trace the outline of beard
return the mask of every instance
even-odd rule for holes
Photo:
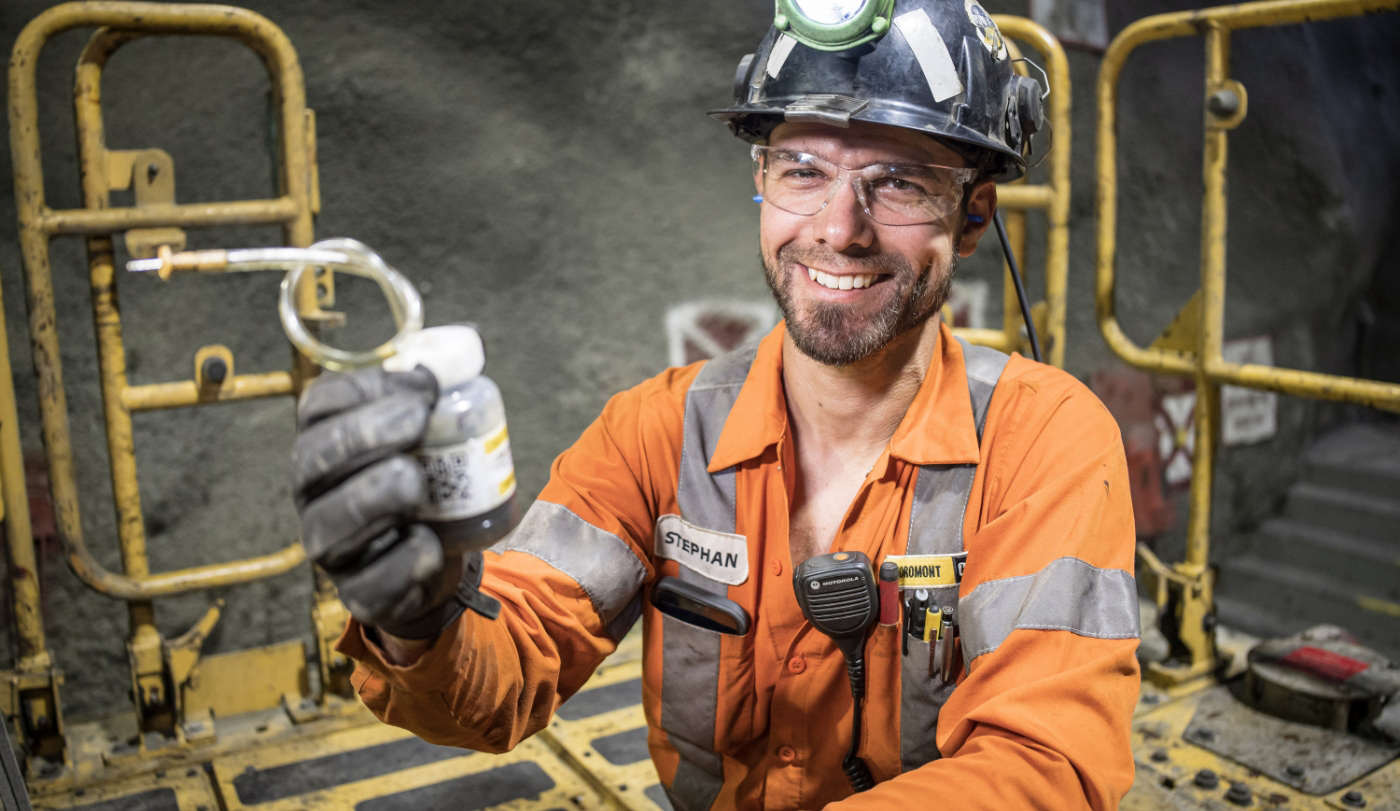
[[[903,256],[884,254],[855,257],[788,244],[779,250],[773,265],[761,256],[766,281],[784,317],[787,332],[797,349],[810,358],[827,366],[847,366],[878,352],[899,336],[920,326],[941,309],[949,296],[958,261],[957,252],[951,252],[948,269],[941,274],[931,265],[917,272]],[[851,269],[854,264],[859,273],[889,274],[869,290],[883,289],[884,300],[873,313],[861,314],[849,306],[824,302],[807,302],[802,312],[792,293],[793,274],[784,270],[794,263],[818,267]]]

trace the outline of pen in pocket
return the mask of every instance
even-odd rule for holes
[[[880,566],[878,581],[879,607],[879,622],[884,625],[898,625],[900,618],[900,605],[898,583],[898,566],[893,562],[886,561]]]

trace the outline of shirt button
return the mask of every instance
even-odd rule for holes
[[[802,673],[805,669],[805,660],[801,657],[795,657],[789,660],[788,665],[789,670],[793,673]]]
[[[783,569],[782,562],[774,558],[770,564],[770,570],[774,576],[781,576]]]
[[[778,758],[784,763],[791,764],[796,758],[796,753],[794,749],[788,746],[782,746],[778,751]]]

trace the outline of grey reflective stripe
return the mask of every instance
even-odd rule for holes
[[[701,370],[688,392],[684,420],[684,438],[679,473],[677,497],[681,515],[687,521],[698,526],[733,533],[735,525],[735,494],[734,471],[730,469],[712,475],[706,470],[730,411],[739,394],[756,354],[756,345],[742,348],[709,361]]]
[[[606,631],[612,639],[620,641],[631,629],[642,614],[644,605],[643,593],[640,589],[623,610],[606,627]]]
[[[922,466],[917,475],[911,507],[906,555],[952,554],[964,551],[963,530],[965,513],[976,471],[976,464]],[[928,654],[921,649],[926,643],[910,639],[911,654],[902,658],[901,673],[900,745],[902,770],[909,771],[942,756],[936,745],[936,731],[939,712],[956,685],[956,680],[946,682],[928,673]],[[962,347],[975,428],[980,442],[992,394],[1010,356],[993,349],[972,345],[958,337]],[[954,609],[961,624],[962,612],[958,607],[958,588],[954,585],[929,590],[937,607]],[[943,646],[951,641],[928,643]]]
[[[675,776],[666,794],[677,811],[704,811],[712,806],[723,784],[723,759],[715,750],[721,635],[663,615],[663,644],[661,726],[680,758]],[[735,532],[735,471],[731,468],[712,475],[707,469],[725,423],[743,385],[758,349],[755,343],[711,360],[700,370],[687,395],[684,423],[684,436],[678,480],[677,501],[683,519],[698,526],[729,533]],[[722,595],[727,587],[681,565],[681,579]]]
[[[595,527],[562,505],[537,500],[529,509],[519,525],[494,548],[500,551],[521,551],[539,558],[575,580],[589,598],[607,627],[625,615],[646,578],[646,569],[628,544],[616,535]]]
[[[1009,355],[994,349],[969,344],[966,339],[956,338],[962,346],[977,435],[980,442],[993,392],[1006,365],[1009,361]]]
[[[715,750],[715,731],[719,683],[720,633],[687,624],[669,616],[661,615],[663,626],[663,642],[661,726],[679,757],[676,774],[667,794],[676,811],[703,811],[710,808],[721,789],[723,780],[722,758]]]
[[[1053,561],[1034,574],[988,581],[978,585],[964,600],[960,612],[963,622],[963,646],[966,662],[998,648],[1012,631],[1019,629],[1064,630],[1080,636],[1110,639],[1139,638],[1140,620],[1135,582],[1132,573],[1120,569],[1098,568],[1070,556]]]

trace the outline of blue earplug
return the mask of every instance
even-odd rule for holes
[[[756,195],[751,198],[754,203],[763,203],[763,195]]]
[[[985,222],[985,218],[980,216],[968,214],[967,217],[968,221],[975,224],[981,224]]]

